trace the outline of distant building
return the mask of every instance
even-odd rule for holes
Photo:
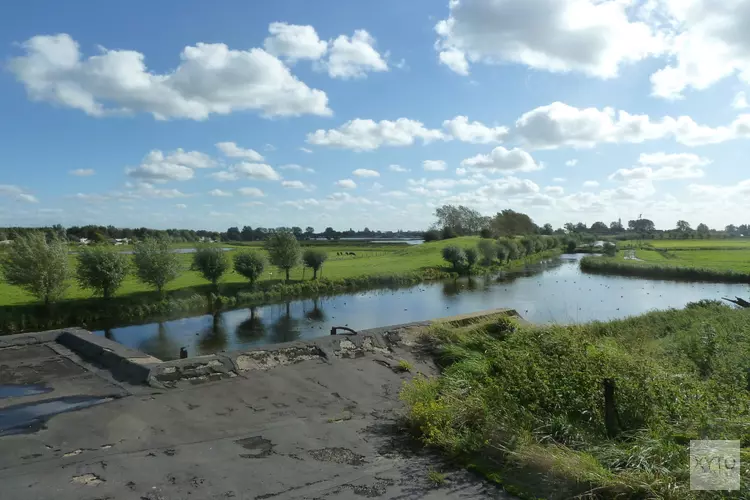
[[[131,243],[131,240],[128,238],[114,238],[110,240],[113,245],[117,246],[122,245],[126,245]]]
[[[90,242],[91,241],[87,238],[82,238],[84,237],[80,238],[79,239],[79,243],[82,245],[88,245]]]

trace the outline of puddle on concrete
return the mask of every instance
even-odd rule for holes
[[[24,433],[35,432],[42,428],[47,420],[57,414],[78,410],[112,400],[114,398],[108,397],[78,396],[70,396],[46,400],[38,402],[15,405],[0,409],[0,436]]]
[[[235,442],[250,452],[246,454],[240,454],[240,457],[245,458],[264,458],[272,454],[274,445],[271,441],[260,436],[256,436],[239,440]]]
[[[52,389],[39,384],[24,385],[16,384],[0,384],[0,399],[4,398],[28,396],[43,394],[53,391]]]

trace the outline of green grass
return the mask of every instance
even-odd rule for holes
[[[403,388],[401,396],[407,405],[407,423],[425,444],[500,483],[510,491],[525,498],[581,498],[660,499],[747,498],[750,493],[750,474],[745,466],[740,495],[692,491],[689,487],[689,440],[694,439],[738,439],[743,445],[743,460],[750,458],[750,399],[748,388],[750,364],[750,311],[733,309],[716,302],[690,304],[683,310],[669,310],[616,321],[567,326],[521,326],[505,319],[457,328],[446,325],[434,326],[422,340],[434,353],[442,371],[438,378],[417,377]],[[611,380],[615,387],[614,400],[618,418],[605,419],[603,381]]]
[[[737,238],[735,239],[712,239],[666,240],[650,239],[641,241],[637,240],[628,240],[617,243],[620,248],[631,246],[635,248],[643,246],[651,246],[655,248],[666,249],[678,249],[682,248],[689,249],[697,249],[701,248],[714,249],[738,249],[743,248],[750,249],[750,238]]]
[[[324,264],[322,276],[334,280],[364,276],[385,275],[414,272],[427,268],[443,268],[445,264],[440,253],[443,247],[452,244],[464,247],[475,246],[478,241],[476,237],[464,237],[450,240],[435,242],[412,246],[392,244],[370,245],[326,244],[329,260]],[[178,254],[183,270],[180,276],[165,288],[169,292],[203,287],[207,282],[196,272],[189,270],[192,259],[192,254]],[[29,304],[38,302],[35,298],[17,287],[0,282],[0,306]],[[149,287],[139,282],[131,273],[115,296],[122,297],[139,294],[150,291]],[[88,298],[92,296],[91,291],[80,288],[73,279],[63,299],[68,300]],[[292,281],[306,280],[312,278],[312,270],[299,267],[293,269],[289,276]],[[284,274],[268,265],[260,282],[272,283],[278,281]],[[223,277],[222,284],[227,285],[248,283],[245,279],[232,270]],[[336,252],[355,252],[357,256],[337,256]],[[257,242],[250,249],[265,253]],[[70,256],[71,269],[75,269],[75,255]],[[185,244],[175,246],[175,248],[191,248]],[[234,252],[244,249],[237,247],[230,252],[230,256]]]

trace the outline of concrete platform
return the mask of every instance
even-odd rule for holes
[[[95,398],[97,403],[48,417],[39,425],[0,436],[0,497],[4,500],[27,499],[206,499],[399,498],[510,498],[501,490],[418,449],[398,423],[402,406],[397,395],[403,383],[416,375],[437,375],[437,368],[414,341],[423,326],[413,323],[355,335],[325,337],[312,342],[275,345],[244,352],[160,363],[127,351],[119,362],[109,355],[111,346],[84,347],[98,362],[90,362],[58,341],[74,346],[80,339],[89,340],[82,331],[45,333],[32,342],[29,337],[0,340],[0,383],[53,388],[50,392],[0,398],[0,414],[48,399],[81,396]],[[122,360],[147,369],[149,385],[133,385],[118,380],[112,373],[133,373],[133,366],[121,369]],[[445,474],[446,481],[438,485],[429,479],[432,469]],[[408,373],[398,367],[402,359],[413,368]],[[77,338],[65,341],[65,332]]]

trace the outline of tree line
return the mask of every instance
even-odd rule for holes
[[[135,244],[132,257],[118,252],[114,247],[99,245],[83,248],[77,253],[75,269],[71,269],[66,241],[57,237],[48,238],[42,231],[35,231],[18,236],[0,260],[0,274],[8,284],[20,287],[47,305],[62,298],[69,285],[69,279],[74,278],[81,287],[106,300],[114,296],[121,287],[131,271],[139,281],[154,289],[163,297],[166,286],[180,276],[183,270],[177,255],[172,251],[170,239],[163,237],[147,237]],[[214,246],[199,244],[194,252],[190,269],[196,271],[217,290],[219,281],[231,268],[254,285],[261,276],[267,264],[266,257],[258,251],[235,251],[231,263],[227,252]],[[328,257],[325,251],[318,249],[307,249],[303,253],[298,240],[290,230],[279,230],[270,235],[265,241],[264,246],[270,263],[284,272],[288,282],[290,270],[301,264],[313,270],[312,279],[316,279]]]

